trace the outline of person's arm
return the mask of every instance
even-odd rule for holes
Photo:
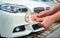
[[[57,21],[60,21],[60,11],[57,12],[51,16]]]
[[[42,17],[48,16],[53,14],[57,12],[59,9],[60,11],[60,4],[57,5],[48,10],[43,11],[38,14],[37,16]]]
[[[56,13],[59,9],[60,11],[60,4],[59,4],[55,6],[49,10],[51,13]]]
[[[40,22],[38,23],[41,27],[42,26],[47,29],[53,24],[57,21],[60,21],[60,11],[56,12],[55,14],[48,16],[40,18],[39,19],[41,20],[36,19]]]

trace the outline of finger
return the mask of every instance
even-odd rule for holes
[[[49,25],[48,21],[44,21],[40,23],[45,29],[48,29],[50,25]]]
[[[38,16],[40,17],[44,16],[46,11],[41,11],[43,12],[40,12]]]
[[[40,12],[38,16],[40,17],[44,17],[48,15],[49,14],[49,10],[44,11]]]
[[[34,15],[30,17],[32,18],[31,19],[34,21],[37,17]]]
[[[43,20],[43,18],[36,18],[37,23],[38,22],[42,22]]]
[[[31,17],[33,21],[37,21],[35,20],[38,19],[37,15],[35,15]]]

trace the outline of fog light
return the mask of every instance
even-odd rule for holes
[[[13,33],[18,32],[24,31],[25,30],[25,26],[23,24],[22,26],[18,26],[14,28]]]
[[[18,27],[17,26],[16,31],[20,31],[20,28]]]

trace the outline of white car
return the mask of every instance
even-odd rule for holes
[[[42,11],[47,10],[51,7],[50,6],[46,4],[41,2],[29,1],[21,1],[13,0],[15,1],[11,0],[12,1],[8,0],[10,1],[5,0],[4,2],[0,3],[0,35],[3,37],[13,37],[24,36],[30,34],[32,32],[37,32],[43,30],[44,30],[44,28],[39,26],[37,25],[39,24],[34,23],[31,19],[30,15],[28,14],[37,13],[38,13]],[[26,22],[27,21],[29,22]]]

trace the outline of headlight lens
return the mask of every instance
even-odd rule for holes
[[[1,10],[12,13],[24,13],[28,11],[27,7],[22,5],[18,5],[12,4],[1,4],[0,6],[0,10]]]

